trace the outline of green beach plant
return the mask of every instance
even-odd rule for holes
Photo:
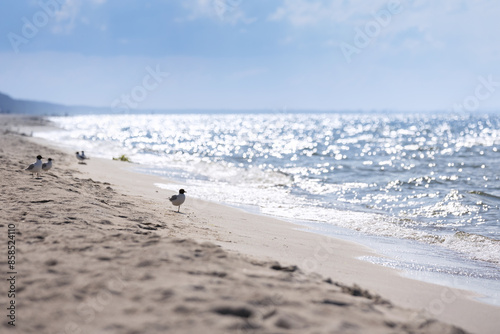
[[[123,154],[117,158],[114,157],[111,159],[119,161],[127,162],[131,163],[132,162],[129,157],[124,154]]]

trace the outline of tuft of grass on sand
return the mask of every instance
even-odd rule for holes
[[[127,162],[131,163],[132,162],[129,157],[124,154],[123,154],[117,158],[114,157],[111,159],[125,162]]]

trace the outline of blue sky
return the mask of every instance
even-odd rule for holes
[[[333,1],[311,0],[159,0],[143,1],[121,0],[28,0],[24,1],[1,1],[0,6],[0,91],[15,97],[69,104],[147,109],[243,109],[288,110],[294,109],[431,111],[436,110],[500,110],[500,23],[500,2],[495,0],[345,0]]]

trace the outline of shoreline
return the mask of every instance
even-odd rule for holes
[[[403,318],[409,323],[431,316],[473,332],[482,333],[494,333],[500,324],[494,316],[500,309],[471,299],[472,293],[421,282],[402,277],[394,270],[356,259],[360,256],[373,254],[369,249],[357,244],[298,230],[291,223],[268,217],[247,213],[242,210],[204,201],[188,198],[179,215],[175,214],[166,199],[171,193],[154,187],[155,183],[172,182],[156,176],[141,174],[131,171],[127,165],[121,162],[93,158],[85,165],[78,165],[71,152],[64,153],[52,143],[29,137],[22,138],[32,142],[37,142],[55,152],[59,151],[63,164],[56,160],[53,176],[62,171],[68,175],[77,175],[80,180],[91,180],[101,188],[108,186],[128,201],[132,198],[142,205],[137,207],[153,216],[138,224],[139,228],[157,236],[163,241],[173,238],[194,239],[196,243],[210,243],[219,246],[231,257],[236,257],[240,261],[249,257],[254,261],[271,263],[276,260],[281,263],[280,268],[288,268],[291,273],[298,271],[292,266],[298,266],[302,275],[319,278],[317,274],[346,286],[359,286],[370,291],[373,301],[373,293],[389,300],[397,312],[402,312],[403,308],[410,309]],[[157,219],[163,220],[169,228],[163,229],[154,225]],[[29,175],[24,174],[19,176],[29,182]],[[30,158],[34,154],[25,154],[26,159]],[[288,296],[288,292],[284,292],[280,295]]]
[[[474,300],[483,303],[500,307],[500,281],[494,279],[499,277],[492,268],[486,267],[496,265],[488,262],[474,261],[465,257],[460,253],[435,244],[428,244],[412,239],[400,239],[388,236],[370,235],[343,227],[314,220],[299,219],[289,218],[262,212],[258,206],[228,203],[216,201],[216,203],[238,209],[254,215],[280,220],[295,225],[295,229],[309,233],[313,233],[353,243],[370,250],[370,255],[363,255],[358,258],[363,261],[395,270],[400,276],[419,281],[437,285],[447,288],[452,288],[466,291],[475,296]],[[155,176],[162,179],[169,178],[162,175],[161,168],[139,163],[136,167],[131,167],[131,171],[143,174]],[[154,184],[161,189],[176,191],[174,187],[164,183]],[[440,254],[436,261],[436,252]],[[183,187],[189,187],[188,182]]]

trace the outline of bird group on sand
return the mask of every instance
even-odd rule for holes
[[[42,162],[43,157],[40,155],[38,155],[35,162],[29,165],[25,170],[33,175],[31,176],[34,177],[36,173],[37,178],[39,177],[42,170],[46,172],[47,171],[49,171],[52,167],[52,163],[53,159],[49,158],[47,162],[45,163]]]
[[[90,159],[85,155],[84,151],[81,151],[81,153],[77,151],[76,153],[76,157],[78,160],[80,164],[85,164],[84,160]]]
[[[38,179],[41,171],[47,172],[52,168],[53,162],[53,158],[48,158],[48,161],[44,163],[42,161],[43,157],[40,155],[38,155],[35,162],[29,165],[25,170],[32,174],[32,178],[36,174]],[[184,189],[180,189],[178,194],[170,197],[169,199],[172,205],[179,207],[177,212],[180,212],[180,206],[185,202],[186,196],[185,194],[187,193]],[[76,157],[80,164],[85,164],[85,160],[90,159],[85,155],[84,150],[80,152],[76,152]]]

